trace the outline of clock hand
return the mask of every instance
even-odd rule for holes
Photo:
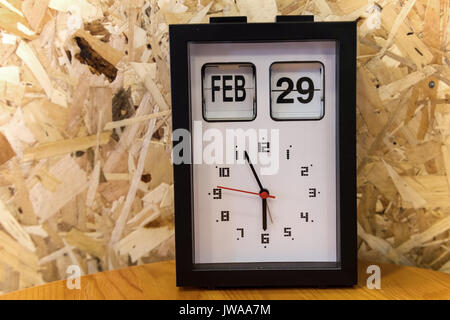
[[[262,218],[263,230],[265,231],[267,228],[267,198],[263,198],[262,201]]]
[[[258,176],[257,175],[253,165],[250,161],[247,151],[244,151],[245,159],[246,157],[247,162],[249,165],[256,180],[261,191],[264,189],[260,181]]]
[[[263,190],[259,193],[242,190],[231,188],[221,186],[217,186],[217,188],[223,189],[240,192],[251,194],[258,195],[262,198],[262,212],[263,228],[264,232],[267,228],[267,213],[268,207],[267,202],[267,198],[275,198],[275,196],[269,194],[267,191]],[[273,223],[272,217],[269,208],[269,215],[272,222]]]
[[[267,202],[267,208],[270,220],[273,225],[273,221],[271,213],[269,204]]]
[[[232,188],[221,186],[217,186],[217,188],[222,189],[224,189],[234,191],[251,194],[260,196],[263,199],[270,198],[275,199],[276,197],[272,195],[271,196],[268,192],[264,191],[260,193],[248,191]]]

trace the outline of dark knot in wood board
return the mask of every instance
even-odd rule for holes
[[[130,88],[127,89],[121,88],[114,96],[112,100],[112,121],[118,121],[123,120],[132,117],[135,113],[135,109],[132,103],[131,92]],[[115,131],[112,136],[117,142],[120,139]],[[120,127],[121,131],[123,131],[124,127]]]
[[[94,50],[91,47],[87,41],[81,37],[74,37],[75,41],[80,49],[80,53],[75,54],[75,58],[77,59],[82,63],[88,65],[90,70],[94,74],[104,74],[110,82],[114,81],[117,75],[117,68],[105,59]]]

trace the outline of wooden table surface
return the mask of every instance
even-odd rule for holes
[[[365,284],[369,275],[365,272],[371,263],[365,262],[359,262],[359,278],[358,285],[352,288],[331,288],[327,289],[305,288],[236,289],[228,290],[210,290],[194,288],[176,288],[175,283],[175,266],[174,261],[167,261],[89,275],[81,278],[81,289],[68,290],[66,286],[66,281],[59,281],[7,294],[0,296],[0,299],[194,299],[314,299],[450,299],[450,274],[423,269],[385,264],[378,264],[381,268],[381,289],[368,289]]]

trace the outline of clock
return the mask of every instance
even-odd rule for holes
[[[356,154],[355,150],[356,76],[356,24],[352,22],[314,22],[311,16],[279,16],[275,23],[247,23],[245,17],[210,18],[210,24],[170,25],[170,38],[173,138],[176,262],[177,285],[210,287],[287,286],[349,286],[356,283]]]

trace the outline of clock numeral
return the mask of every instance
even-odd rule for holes
[[[302,166],[301,169],[301,176],[309,176],[309,167],[307,166]]]
[[[290,237],[292,236],[292,232],[291,227],[285,227],[284,230],[284,237]]]
[[[229,221],[230,217],[229,211],[221,211],[221,221]]]
[[[261,236],[261,243],[264,244],[269,244],[269,234],[267,233],[262,233]]]
[[[318,192],[316,188],[309,188],[308,194],[309,198],[313,198],[317,197],[318,194],[320,194],[320,192]]]
[[[244,236],[244,228],[237,228],[236,230],[240,232],[240,237],[243,238]]]
[[[304,219],[306,221],[304,222],[309,222],[309,212],[300,212],[300,219]]]
[[[263,153],[270,153],[270,142],[258,142],[258,152]]]
[[[286,149],[286,159],[289,160],[290,158],[290,153],[292,146],[291,144],[289,147],[289,148]]]
[[[221,167],[223,168],[219,168],[219,177],[230,177],[230,168],[226,167]]]
[[[305,104],[311,102],[314,96],[314,91],[315,91],[313,82],[310,78],[306,77],[302,77],[297,80],[296,87],[297,92],[301,95],[308,95],[306,99],[301,96],[297,97],[297,99],[300,103]],[[285,82],[287,84],[287,88],[281,93],[277,99],[277,103],[282,104],[289,104],[294,103],[294,99],[285,97],[290,94],[294,90],[294,85],[293,80],[287,77],[282,77],[277,80],[276,87],[281,88]],[[303,88],[303,83],[307,83],[307,87]]]
[[[213,191],[213,199],[222,199],[222,189],[218,188],[214,188]]]

